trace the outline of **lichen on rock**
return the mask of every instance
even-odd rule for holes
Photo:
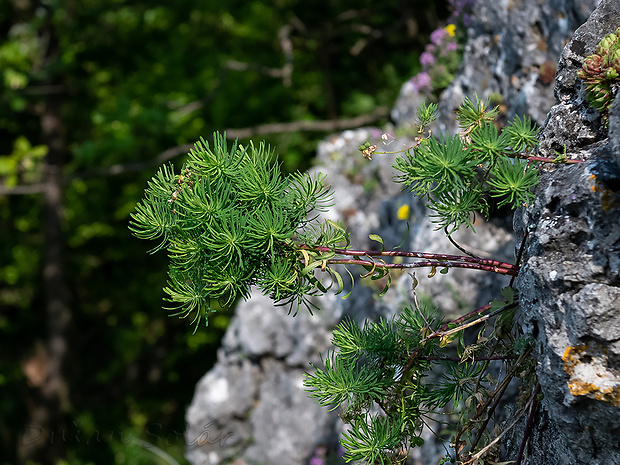
[[[583,163],[549,169],[541,178],[533,205],[515,215],[515,229],[521,238],[527,235],[523,266],[516,283],[520,291],[524,329],[537,337],[538,376],[544,398],[539,418],[546,419],[534,428],[532,442],[546,447],[530,449],[530,463],[600,464],[620,463],[620,401],[620,324],[620,216],[617,196],[620,189],[620,173],[617,137],[620,129],[619,105],[610,108],[609,131],[604,127],[601,115],[589,106],[577,75],[586,57],[596,49],[602,38],[620,26],[620,3],[604,0],[566,46],[560,60],[556,89],[557,101],[541,131],[541,150],[546,156],[563,147],[568,157],[587,160]]]

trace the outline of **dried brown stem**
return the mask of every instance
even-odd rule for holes
[[[537,383],[533,393],[530,399],[531,405],[530,412],[526,424],[524,431],[524,435],[522,439],[521,445],[518,453],[515,465],[520,465],[522,460],[523,454],[528,440],[531,435],[532,430],[532,426],[533,420],[538,402],[537,396],[540,391],[540,384]]]
[[[490,406],[487,417],[480,428],[470,449],[471,450],[476,446],[482,435],[490,419],[492,414],[509,384],[519,368],[522,361],[532,352],[533,348],[531,347],[521,354],[510,371],[502,381],[498,387],[478,410],[476,414],[468,421],[467,425],[457,434],[456,441],[457,445],[460,437],[473,423],[477,418],[485,412],[493,400],[493,405]],[[458,463],[458,450],[456,450],[457,458]]]

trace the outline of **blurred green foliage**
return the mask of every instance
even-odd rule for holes
[[[67,343],[71,353],[65,374],[70,387],[64,443],[66,464],[109,463],[164,463],[149,451],[123,439],[132,434],[161,448],[183,463],[184,412],[198,380],[212,365],[230,314],[218,313],[207,328],[192,335],[184,321],[167,318],[161,303],[167,257],[147,255],[147,246],[129,235],[127,221],[153,170],[123,170],[117,175],[101,175],[96,169],[148,161],[169,147],[190,143],[217,130],[299,120],[320,120],[360,115],[393,103],[402,82],[419,69],[418,56],[439,18],[446,16],[445,2],[346,0],[201,0],[154,3],[136,0],[5,0],[0,3],[0,189],[26,187],[22,195],[0,195],[0,395],[0,464],[16,463],[20,437],[38,403],[37,349],[48,340],[44,284],[44,200],[37,188],[46,178],[48,152],[42,134],[51,100],[57,102],[56,115],[62,123],[62,161],[55,160],[63,176],[62,225],[66,283],[70,290],[71,323]],[[267,140],[278,147],[286,170],[308,167],[320,133],[291,133],[268,136]]]

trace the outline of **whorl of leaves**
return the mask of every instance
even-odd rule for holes
[[[437,138],[433,137],[424,138],[415,146],[397,158],[393,166],[400,173],[394,178],[415,195],[429,200],[427,205],[433,212],[430,217],[439,229],[445,229],[449,235],[464,225],[473,229],[476,213],[487,217],[490,209],[489,197],[496,199],[498,207],[507,205],[514,209],[527,203],[533,196],[531,190],[538,181],[537,169],[517,158],[529,154],[535,149],[537,131],[529,118],[514,117],[502,131],[498,131],[495,121],[498,115],[498,108],[488,109],[489,102],[483,102],[476,96],[474,101],[466,98],[457,111],[457,118],[463,132],[457,136]],[[432,117],[425,113],[426,120],[433,121]]]
[[[283,175],[273,151],[264,145],[243,147],[234,142],[229,149],[225,136],[215,133],[213,148],[201,138],[188,155],[188,159],[177,173],[171,165],[162,166],[146,187],[144,196],[131,216],[130,229],[137,238],[161,241],[150,252],[166,249],[169,257],[169,278],[165,289],[171,312],[184,318],[191,315],[196,326],[211,310],[212,301],[228,307],[240,298],[247,298],[251,285],[256,285],[279,304],[309,304],[307,298],[321,287],[311,273],[303,273],[304,263],[299,260],[299,249],[293,238],[301,227],[313,231],[322,229],[315,225],[316,213],[329,207],[331,195],[321,175],[313,177],[306,174]],[[330,240],[342,240],[346,234],[339,230],[330,237],[322,226],[323,235],[308,233],[317,245],[328,245]]]

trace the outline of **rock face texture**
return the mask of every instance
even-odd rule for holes
[[[544,0],[535,2],[527,0],[478,0],[473,9],[473,22],[468,31],[468,38],[461,68],[455,80],[442,95],[439,105],[440,116],[434,130],[456,134],[458,127],[452,113],[466,96],[471,98],[475,92],[481,98],[491,97],[495,104],[500,104],[508,119],[516,115],[529,115],[538,125],[542,125],[554,101],[554,80],[558,59],[566,42],[570,39],[576,28],[583,24],[599,2],[595,0]],[[400,125],[405,125],[415,117],[415,109],[420,102],[419,96],[414,92],[411,83],[404,83],[392,113],[392,118]]]
[[[534,443],[541,445],[532,448],[531,463],[601,464],[620,463],[620,274],[620,169],[619,164],[620,102],[616,101],[610,114],[608,138],[600,115],[588,107],[581,83],[575,76],[584,58],[592,52],[603,37],[620,26],[620,2],[603,1],[587,22],[575,32],[573,39],[565,48],[560,61],[556,90],[557,103],[551,110],[541,134],[541,153],[547,157],[565,146],[568,158],[586,160],[581,164],[561,166],[547,171],[541,179],[534,204],[515,218],[515,229],[520,236],[527,235],[523,266],[516,283],[521,293],[521,306],[527,331],[537,338],[538,365],[537,373],[544,398],[541,415],[545,421],[536,428]]]
[[[619,208],[615,197],[620,185],[617,162],[620,158],[620,105],[617,101],[610,114],[609,140],[598,115],[589,108],[575,73],[584,57],[592,51],[601,37],[620,25],[620,1],[603,1],[587,23],[572,36],[599,3],[594,0],[505,0],[478,0],[460,75],[443,95],[435,131],[457,132],[452,113],[465,96],[501,94],[504,115],[526,114],[542,125],[541,150],[546,157],[567,147],[568,157],[589,160],[578,165],[566,165],[544,172],[535,203],[514,217],[518,243],[527,230],[525,265],[519,279],[524,328],[537,339],[538,372],[544,397],[527,451],[530,464],[620,463],[618,452],[620,432],[620,343]],[[358,284],[347,301],[330,293],[316,301],[321,310],[310,316],[303,308],[295,318],[260,294],[239,305],[218,353],[218,364],[201,379],[187,413],[187,458],[191,464],[307,464],[319,450],[336,456],[342,424],[336,412],[329,412],[305,395],[302,375],[330,349],[331,329],[346,315],[361,321],[394,314],[410,296],[411,277],[403,275],[383,299],[376,300],[376,289]],[[391,156],[377,156],[371,163],[359,156],[358,145],[367,141],[382,145],[380,128],[364,128],[330,136],[318,146],[318,170],[326,174],[337,196],[328,217],[345,221],[355,247],[373,248],[367,234],[380,234],[390,248],[405,240],[404,248],[442,253],[460,253],[427,221],[425,205],[403,192],[392,181]],[[479,272],[456,270],[427,280],[421,272],[417,292],[430,298],[450,317],[488,303],[508,279]],[[477,234],[461,231],[456,240],[501,260],[514,261],[515,242],[510,221],[500,217],[476,227]],[[416,449],[409,462],[419,464],[436,463],[445,452],[430,434],[423,448]],[[419,102],[404,89],[393,113],[396,123],[405,125]],[[505,452],[512,461],[519,448],[524,425],[519,424]],[[396,212],[405,204],[409,206],[409,228]],[[412,141],[400,138],[385,149],[398,150]],[[554,71],[558,69],[554,96]]]
[[[439,107],[442,117],[438,122],[438,130],[454,133],[459,129],[451,115],[467,95],[470,99],[475,92],[482,98],[491,97],[505,112],[508,119],[516,115],[529,115],[538,125],[542,125],[554,101],[554,80],[558,59],[564,45],[571,37],[576,28],[582,24],[598,4],[597,0],[550,0],[536,1],[522,0],[500,1],[478,0],[474,6],[475,23],[470,29],[462,69],[453,83],[444,93]]]

